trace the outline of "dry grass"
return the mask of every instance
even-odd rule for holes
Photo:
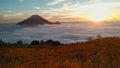
[[[86,42],[81,43],[77,43],[68,45],[58,46],[48,46],[36,48],[21,47],[4,48],[0,49],[0,68],[120,68],[120,38],[110,37],[112,38],[101,38],[94,40]]]

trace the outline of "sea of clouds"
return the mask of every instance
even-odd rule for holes
[[[7,42],[11,42],[13,43],[18,41],[21,40],[25,43],[29,43],[33,40],[49,40],[47,39],[57,40],[63,43],[72,43],[76,42],[83,41],[87,40],[89,37],[93,37],[94,38],[98,35],[102,35],[104,37],[113,36],[120,37],[120,26],[119,28],[120,23],[119,22],[107,23],[81,23],[75,22],[73,23],[64,23],[53,25],[39,25],[31,27],[30,25],[30,27],[26,26],[28,27],[23,26],[19,26],[15,24],[0,24],[0,39],[1,39]]]

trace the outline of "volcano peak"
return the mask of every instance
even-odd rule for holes
[[[55,24],[51,22],[38,15],[32,15],[32,16],[16,24],[19,25],[37,25],[50,24]]]

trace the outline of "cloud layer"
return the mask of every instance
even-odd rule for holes
[[[118,22],[110,23],[110,21],[108,25],[108,23],[104,23],[100,25],[94,25],[94,23],[80,22],[82,23],[78,22],[80,23],[76,22],[72,22],[74,23],[62,23],[58,25],[41,25],[34,27],[21,27],[17,26],[14,24],[4,25],[0,25],[0,31],[1,33],[0,38],[4,40],[4,41],[11,42],[16,42],[20,40],[25,41],[23,42],[29,43],[33,40],[47,40],[49,39],[58,40],[63,43],[71,43],[79,41],[83,41],[88,39],[88,37],[94,37],[94,39],[97,35],[108,36],[119,36],[120,38],[120,30],[119,32],[120,28],[119,27],[120,23]],[[112,26],[113,25],[115,26]]]

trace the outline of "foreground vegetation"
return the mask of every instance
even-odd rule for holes
[[[86,42],[80,42],[72,44],[65,44],[67,45],[61,44],[59,42],[59,46],[58,47],[58,42],[55,44],[51,43],[51,41],[47,42],[45,42],[42,44],[40,43],[36,44],[34,44],[38,42],[34,42],[31,46],[29,44],[29,46],[24,44],[23,46],[19,40],[19,45],[17,42],[17,47],[15,43],[14,46],[9,47],[11,46],[8,45],[13,45],[14,44],[4,44],[3,46],[3,43],[1,44],[0,53],[0,68],[120,68],[120,38],[114,37],[110,37],[108,38],[99,38],[94,40],[90,40]],[[3,47],[5,45],[7,46]]]

